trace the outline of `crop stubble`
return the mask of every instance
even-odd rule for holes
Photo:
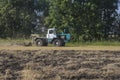
[[[87,80],[119,80],[120,78],[120,51],[101,51],[83,50],[0,50],[0,80],[82,80],[80,79]]]

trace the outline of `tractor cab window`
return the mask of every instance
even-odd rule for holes
[[[50,29],[49,34],[53,34],[53,32],[55,31],[51,30]]]
[[[56,30],[51,30],[50,29],[49,34],[56,34]]]

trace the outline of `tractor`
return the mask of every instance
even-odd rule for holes
[[[35,37],[34,36],[33,42],[38,46],[47,46],[49,44],[53,44],[55,46],[65,46],[65,43],[69,41],[70,41],[71,34],[70,36],[70,34],[65,31],[67,30],[65,30],[61,33],[58,34],[56,29],[54,28],[49,28],[47,31],[46,37],[37,37],[39,36]]]

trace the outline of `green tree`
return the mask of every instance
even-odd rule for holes
[[[50,0],[49,15],[46,19],[46,25],[50,27],[57,27],[58,29],[69,28],[71,33],[73,37],[73,41],[88,40],[92,41],[95,40],[99,40],[106,39],[108,36],[109,30],[110,32],[110,27],[111,27],[114,20],[115,20],[115,16],[114,16],[116,12],[115,10],[117,9],[117,5],[116,5],[118,0],[110,0],[112,1],[106,0],[102,1],[98,0],[73,0],[73,2],[72,2],[69,0]]]
[[[14,37],[22,35],[22,36],[26,36],[30,35],[31,31],[33,27],[32,24],[32,20],[33,22],[35,18],[34,15],[35,17],[34,8],[34,1],[32,0],[26,0],[28,1],[20,0],[4,0],[6,1],[1,1],[1,2],[3,6],[1,6],[0,13],[0,20],[1,24],[0,22],[1,34],[2,34],[1,37]]]
[[[48,14],[48,10],[49,4],[47,0],[34,0],[35,2],[34,1],[35,9],[34,10],[36,14],[36,23],[35,21],[36,25],[35,30],[32,32],[36,33],[40,33],[41,34],[42,33],[42,29],[43,27],[46,28],[45,23],[44,25],[45,21],[44,20],[45,18]]]

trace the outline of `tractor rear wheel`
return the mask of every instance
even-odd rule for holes
[[[55,39],[53,42],[54,46],[65,46],[65,42],[61,39]]]
[[[43,39],[37,39],[36,41],[36,45],[39,46],[47,46],[47,44],[45,40]]]

